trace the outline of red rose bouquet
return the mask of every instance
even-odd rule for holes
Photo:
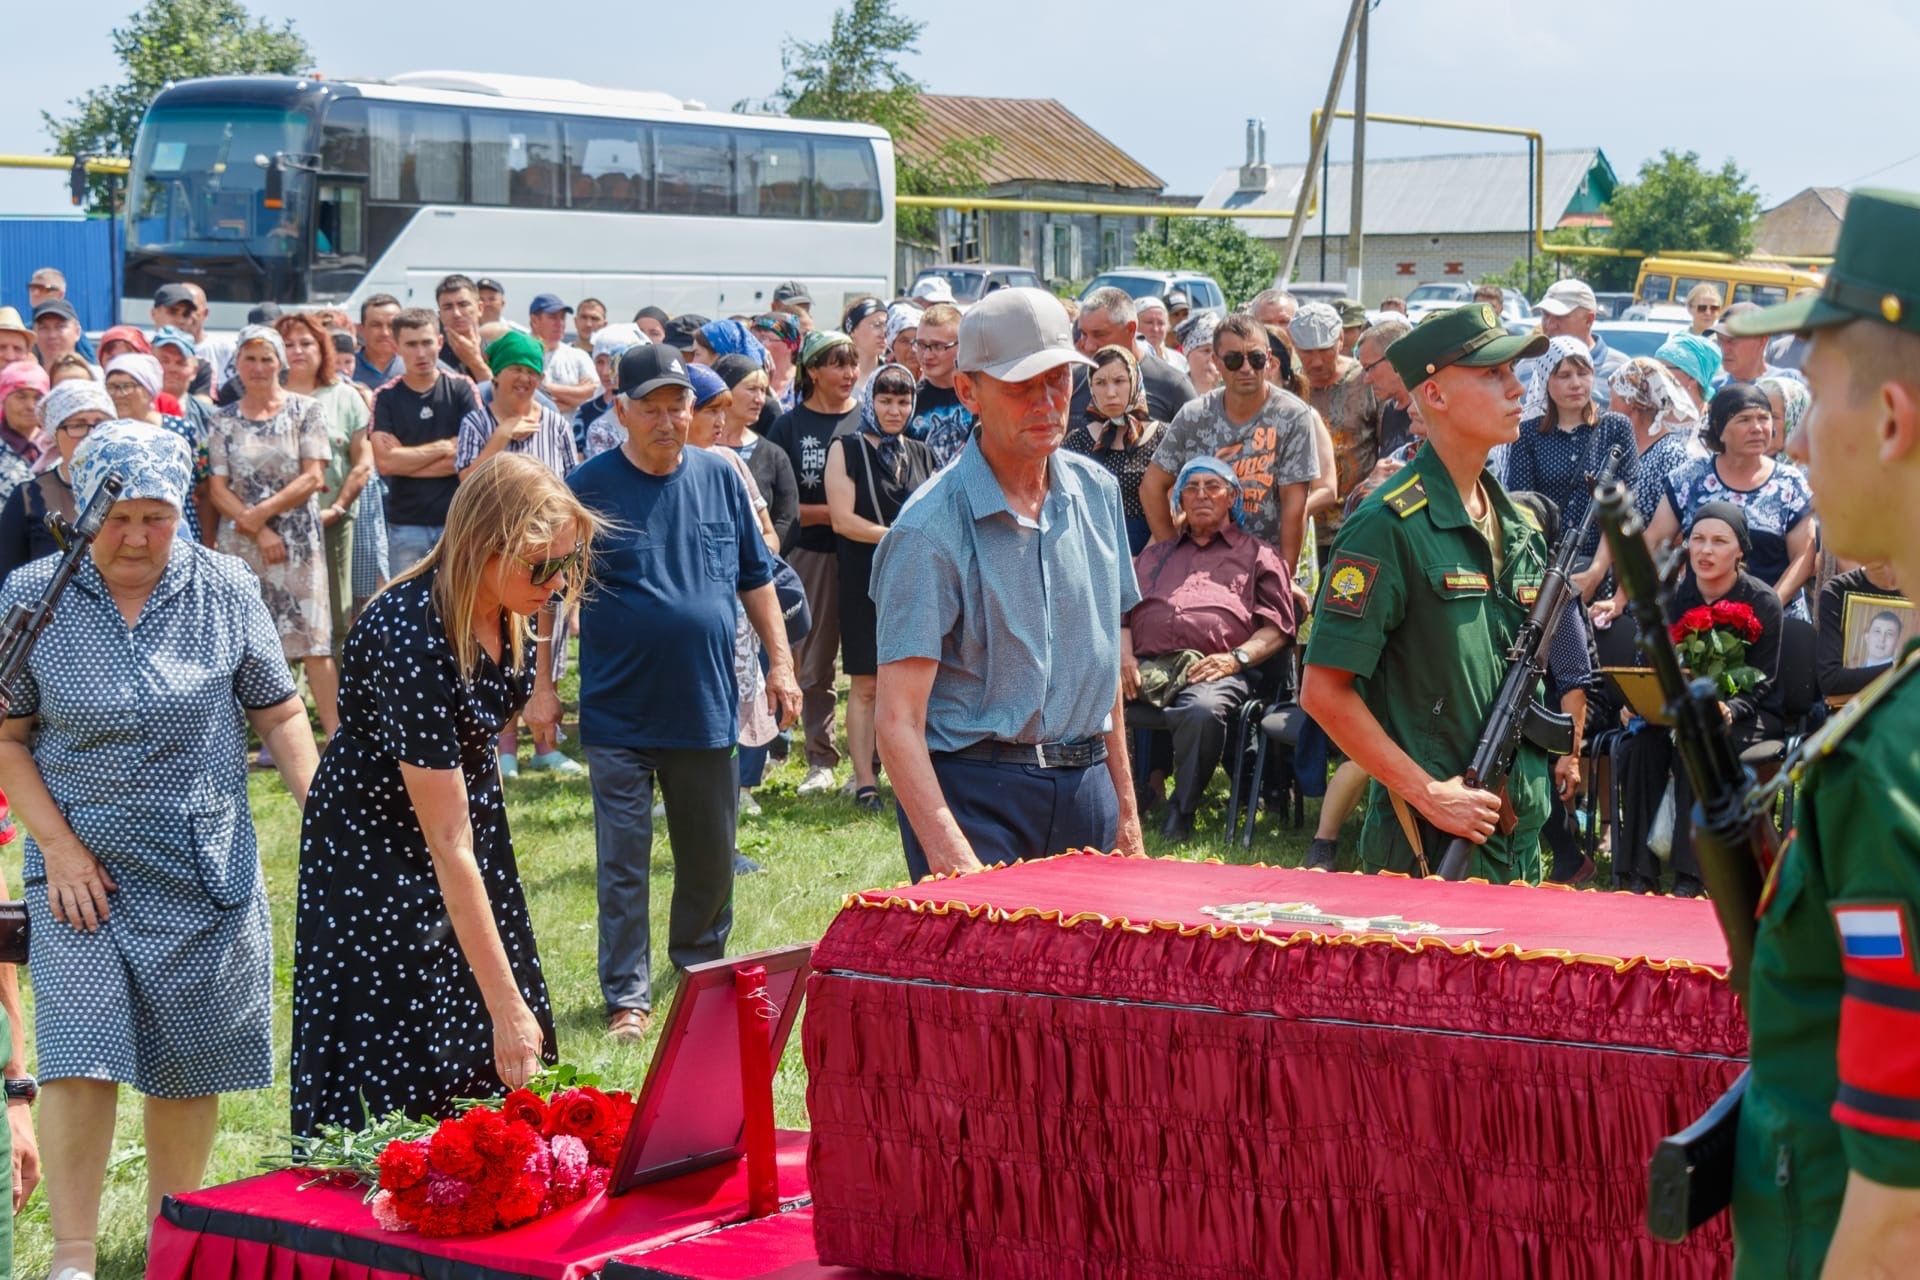
[[[597,1089],[594,1079],[563,1065],[496,1102],[465,1101],[453,1117],[437,1122],[394,1113],[353,1132],[326,1127],[316,1139],[296,1140],[293,1160],[276,1164],[315,1173],[315,1182],[356,1183],[367,1187],[369,1207],[382,1229],[434,1236],[481,1234],[514,1227],[599,1193],[606,1188],[636,1107],[629,1093]]]
[[[1670,627],[1670,635],[1682,662],[1694,677],[1711,680],[1725,698],[1753,690],[1763,678],[1763,673],[1746,662],[1749,647],[1761,637],[1762,625],[1756,613],[1746,604],[1724,599],[1717,602],[1688,609]]]

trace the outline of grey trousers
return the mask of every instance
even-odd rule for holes
[[[674,868],[667,953],[677,969],[723,957],[732,922],[733,857],[738,802],[732,749],[644,749],[586,746],[593,798],[598,870],[599,976],[607,1011],[651,1008],[649,876],[653,831],[652,809],[656,777],[666,806]]]
[[[835,739],[835,666],[840,650],[838,559],[834,553],[794,549],[787,558],[804,585],[813,626],[796,648],[797,680],[801,688],[806,757],[810,766],[837,767],[840,758]]]
[[[1128,703],[1125,714],[1128,727],[1171,732],[1176,779],[1171,802],[1181,814],[1194,814],[1225,749],[1229,724],[1249,695],[1246,677],[1237,675],[1183,687],[1164,710],[1141,703]]]

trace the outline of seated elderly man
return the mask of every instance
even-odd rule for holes
[[[1294,603],[1287,575],[1275,550],[1240,527],[1240,484],[1231,467],[1210,455],[1194,458],[1181,469],[1174,490],[1183,525],[1177,537],[1149,546],[1135,561],[1142,600],[1125,615],[1122,631],[1122,682],[1130,727],[1168,730],[1172,737],[1175,786],[1161,834],[1179,844],[1191,838],[1194,814],[1222,754],[1229,723],[1249,694],[1248,672],[1281,650],[1295,635]]]

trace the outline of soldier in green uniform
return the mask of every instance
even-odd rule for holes
[[[1454,834],[1478,846],[1469,875],[1499,882],[1540,879],[1538,837],[1549,807],[1547,756],[1530,746],[1521,748],[1504,797],[1465,786],[1461,778],[1506,671],[1506,652],[1538,594],[1549,554],[1537,527],[1509,498],[1484,464],[1493,447],[1517,439],[1523,392],[1511,366],[1518,357],[1540,355],[1548,341],[1541,335],[1508,336],[1491,306],[1476,303],[1433,315],[1387,350],[1429,428],[1427,442],[1408,466],[1362,502],[1345,522],[1331,550],[1308,648],[1300,704],[1373,780],[1359,847],[1365,868],[1418,874],[1433,870]]]
[[[1750,979],[1751,1078],[1739,1119],[1733,1202],[1737,1277],[1773,1280],[1920,1276],[1920,883],[1920,659],[1920,649],[1910,646],[1900,662],[1811,742],[1793,829],[1764,895]],[[1804,333],[1810,338],[1805,372],[1815,398],[1805,435],[1806,462],[1828,548],[1847,559],[1892,562],[1904,582],[1920,582],[1920,253],[1920,196],[1863,190],[1852,195],[1830,272],[1821,294],[1730,321],[1735,334]]]

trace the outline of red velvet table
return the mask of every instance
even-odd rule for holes
[[[745,1219],[747,1202],[745,1165],[731,1163],[644,1186],[617,1197],[597,1196],[524,1226],[490,1236],[431,1239],[410,1233],[385,1233],[375,1223],[359,1188],[301,1187],[308,1177],[294,1172],[273,1173],[167,1200],[152,1233],[147,1280],[388,1280],[421,1275],[439,1280],[575,1280],[595,1274],[616,1254],[637,1253]],[[778,1136],[779,1193],[784,1204],[805,1197],[805,1134],[782,1131]]]
[[[770,1217],[757,1219],[633,1255],[624,1255],[609,1261],[602,1280],[882,1280],[872,1272],[823,1265],[816,1259],[811,1208],[800,1206]]]
[[[813,1141],[808,1163],[819,1261],[923,1277],[1179,1276],[1186,1280],[1262,1277],[1711,1277],[1728,1270],[1731,1244],[1723,1217],[1679,1247],[1656,1243],[1644,1229],[1646,1161],[1657,1138],[1690,1122],[1741,1070],[1747,1031],[1724,977],[1726,952],[1707,902],[1076,854],[919,886],[854,895],[815,950],[804,1035]],[[1229,925],[1202,908],[1245,903],[1309,904],[1346,921]],[[1387,933],[1393,915],[1431,927],[1420,933]]]

